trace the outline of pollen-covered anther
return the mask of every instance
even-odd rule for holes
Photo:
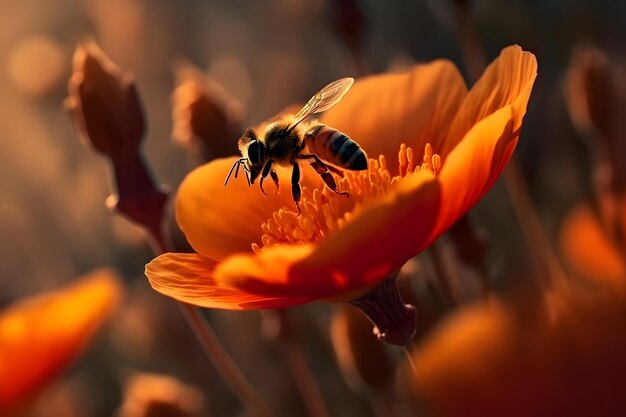
[[[278,244],[298,244],[318,242],[333,231],[341,228],[353,220],[364,207],[386,195],[390,188],[405,176],[424,169],[428,169],[435,174],[440,170],[441,160],[438,154],[433,154],[429,143],[426,147],[422,165],[416,165],[413,149],[402,144],[398,155],[399,175],[393,177],[389,171],[385,157],[381,155],[378,159],[369,159],[368,169],[363,171],[344,171],[344,178],[336,178],[339,191],[348,191],[349,197],[337,194],[327,187],[317,189],[303,188],[300,204],[301,212],[299,216],[290,208],[282,208],[276,211],[271,218],[261,225],[262,233],[261,242],[252,244],[252,249],[257,253],[263,249]]]

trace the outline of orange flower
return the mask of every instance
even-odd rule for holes
[[[66,368],[70,362],[76,358],[117,303],[121,293],[120,283],[114,273],[104,269],[93,272],[79,281],[59,290],[24,299],[4,309],[0,314],[0,386],[0,414],[20,404],[38,391]]]
[[[426,405],[435,415],[444,417],[549,416],[623,416],[626,409],[626,397],[622,394],[626,381],[626,360],[624,354],[626,347],[626,292],[596,282],[594,286],[565,283],[549,291],[522,297],[509,303],[499,300],[467,307],[455,313],[432,334],[412,355],[415,372],[408,370],[409,379],[404,386],[411,392],[408,398],[426,403],[416,404],[420,410]]]
[[[515,148],[536,72],[536,61],[533,55],[516,46],[506,48],[469,93],[454,65],[444,60],[418,66],[406,73],[373,76],[358,80],[343,100],[324,115],[323,122],[346,133],[360,144],[370,156],[381,156],[370,161],[368,171],[348,172],[339,181],[339,188],[350,193],[348,198],[334,194],[322,186],[314,172],[307,172],[302,182],[302,214],[296,218],[290,193],[286,192],[265,197],[257,190],[248,188],[244,180],[233,181],[225,189],[222,184],[234,158],[216,160],[191,172],[180,186],[176,201],[177,221],[197,254],[166,253],[147,265],[146,274],[155,290],[179,300],[205,307],[243,309],[284,307],[321,299],[348,300],[359,296],[429,245],[480,199],[495,181]],[[387,164],[397,159],[400,148],[399,170]],[[282,177],[282,184],[289,184],[288,178]]]

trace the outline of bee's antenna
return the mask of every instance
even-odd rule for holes
[[[236,160],[229,171],[224,183],[225,188],[232,174],[236,167],[235,176],[235,178],[237,178],[240,165],[244,163],[245,159],[241,158],[241,159]],[[248,177],[247,173],[245,177]],[[249,184],[249,179],[248,182]]]

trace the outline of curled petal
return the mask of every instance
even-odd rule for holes
[[[459,110],[462,101],[467,93],[467,88],[455,65],[446,60],[439,60],[431,63],[417,66],[410,71],[402,73],[377,75],[359,79],[342,101],[325,113],[322,118],[323,122],[343,132],[359,143],[372,158],[382,154],[390,161],[395,161],[399,147],[403,143],[421,152],[427,143],[431,143],[438,153],[446,136],[447,130],[454,116]]]
[[[444,158],[451,151],[475,124],[489,115],[510,104],[513,110],[512,132],[519,131],[537,72],[537,64],[535,56],[531,53],[522,50],[519,46],[515,45],[504,49],[496,60],[488,66],[481,78],[477,81],[465,98],[459,111],[452,122],[445,145],[440,149],[436,149]]]
[[[158,292],[183,302],[207,308],[217,308],[233,310],[249,309],[280,308],[310,302],[311,298],[274,298],[257,295],[235,289],[222,288],[217,286],[213,277],[216,262],[197,254],[183,254],[167,253],[158,257],[146,266],[146,274],[152,287]]]
[[[81,280],[59,290],[25,299],[8,307],[0,313],[0,393],[0,411],[14,407],[34,394],[72,362],[90,340],[98,328],[116,306],[121,295],[121,286],[117,277],[110,270],[100,270],[92,273]]]
[[[403,181],[382,200],[364,210],[354,220],[328,237],[318,245],[282,245],[269,248],[256,255],[241,255],[230,257],[217,267],[215,274],[220,285],[226,285],[269,296],[289,296],[323,298],[337,298],[355,291],[363,291],[393,271],[397,270],[409,259],[425,247],[427,237],[431,234],[439,204],[439,184],[426,172],[409,177]]]

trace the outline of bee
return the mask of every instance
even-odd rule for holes
[[[355,141],[339,131],[321,123],[306,121],[309,116],[328,110],[342,99],[354,82],[354,78],[342,78],[327,85],[317,93],[294,115],[278,116],[252,128],[248,128],[237,142],[242,158],[236,160],[225,179],[224,186],[226,186],[233,172],[236,178],[242,165],[249,185],[253,183],[260,176],[260,190],[266,194],[262,184],[269,174],[278,190],[279,182],[274,165],[292,167],[291,184],[293,198],[299,215],[301,211],[299,203],[301,198],[300,175],[299,162],[308,162],[321,177],[329,189],[338,194],[348,196],[348,192],[340,191],[331,172],[343,177],[343,173],[339,168],[358,171],[367,169],[367,158],[365,153]]]

